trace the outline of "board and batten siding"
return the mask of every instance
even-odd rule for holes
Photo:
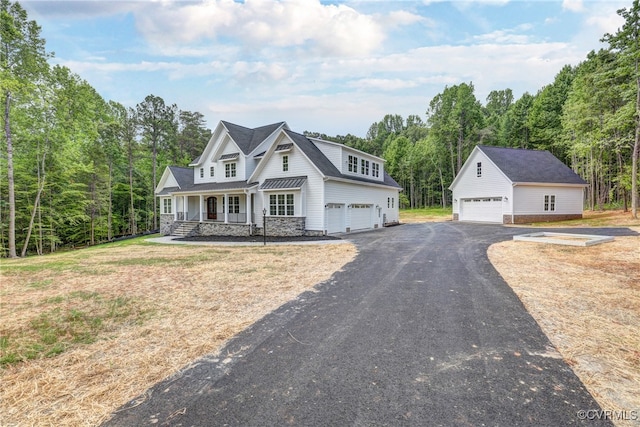
[[[532,185],[518,185],[514,187],[514,215],[564,214],[582,214],[583,210],[583,187],[578,187],[572,188],[556,186]],[[544,211],[544,195],[555,195],[555,211]]]
[[[452,189],[453,205],[453,214],[460,214],[460,204],[462,199],[483,198],[503,198],[503,214],[511,214],[513,196],[511,183],[499,169],[487,158],[485,154],[479,151],[474,151],[465,163],[456,180],[455,185]],[[480,177],[477,176],[477,164],[479,161],[482,165],[482,173]]]
[[[324,209],[323,192],[324,182],[322,176],[295,144],[289,151],[275,151],[267,158],[262,160],[266,162],[259,174],[257,178],[261,185],[266,178],[281,178],[301,176],[307,176],[307,180],[301,191],[293,191],[297,198],[295,216],[305,216],[306,220],[305,229],[313,231],[322,231],[324,228]],[[282,171],[282,156],[288,156],[288,171]],[[260,200],[257,204],[257,212],[261,212],[263,202]],[[261,224],[263,218],[255,219]],[[259,192],[257,198],[261,199],[261,192]],[[288,140],[284,140],[280,143],[288,142]],[[268,195],[271,192],[263,192]],[[267,207],[268,210],[268,201],[266,201]]]

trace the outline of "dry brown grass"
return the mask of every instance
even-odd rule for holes
[[[640,237],[616,237],[615,241],[589,247],[577,247],[513,241],[502,242],[491,246],[488,253],[492,263],[515,292],[546,334],[604,410],[627,411],[627,415],[640,408]],[[614,421],[620,426],[638,425],[630,420]]]
[[[329,277],[356,256],[356,248],[351,244],[216,248],[200,246],[132,244],[123,246],[112,246],[35,258],[2,261],[2,278],[0,335],[4,337],[28,337],[31,322],[54,307],[91,311],[90,302],[97,299],[125,298],[134,314],[126,316],[103,327],[95,343],[75,344],[59,355],[9,365],[0,371],[2,398],[0,402],[1,425],[65,426],[96,425],[107,419],[112,411],[199,357],[219,350],[227,340],[274,309]],[[78,292],[100,296],[95,298],[71,298]]]

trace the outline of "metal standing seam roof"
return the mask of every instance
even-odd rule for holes
[[[296,177],[276,178],[270,179],[266,179],[259,188],[261,190],[290,189],[297,189],[302,187],[307,180],[307,176],[298,176]]]
[[[498,147],[490,146],[483,146],[479,145],[478,149],[482,151],[507,177],[513,183],[541,183],[564,184],[587,185],[586,181],[548,151]]]
[[[223,160],[221,161],[235,159],[239,157],[239,153],[231,153],[229,154],[225,154],[221,156],[220,157],[218,160]]]
[[[274,151],[282,151],[291,149],[293,145],[292,143],[287,143],[285,144],[280,144],[276,146],[276,150]]]

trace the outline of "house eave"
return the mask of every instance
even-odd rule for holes
[[[338,177],[326,176],[328,177],[324,177],[324,181],[329,181],[329,180],[347,183],[352,184],[372,186],[376,187],[380,187],[388,189],[395,189],[402,192],[402,188],[388,185],[382,182],[378,183],[370,181],[358,180],[351,179]]]
[[[585,183],[584,184],[580,183],[560,183],[538,182],[512,182],[512,187],[521,186],[534,186],[541,187],[539,186],[552,187],[568,187],[581,188],[585,188],[589,186],[589,184]]]

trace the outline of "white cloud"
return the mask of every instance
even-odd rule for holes
[[[584,9],[583,0],[563,0],[562,6],[563,10],[568,10],[574,12],[582,12]]]
[[[201,3],[164,2],[155,4],[136,14],[136,20],[139,31],[148,39],[160,46],[207,40],[223,43],[229,38],[238,41],[249,51],[259,51],[269,47],[288,47],[303,46],[310,52],[325,56],[348,56],[369,54],[379,47],[385,36],[382,26],[377,23],[373,16],[362,14],[345,5],[325,5],[316,0],[246,0],[243,4],[228,0],[213,0]]]

